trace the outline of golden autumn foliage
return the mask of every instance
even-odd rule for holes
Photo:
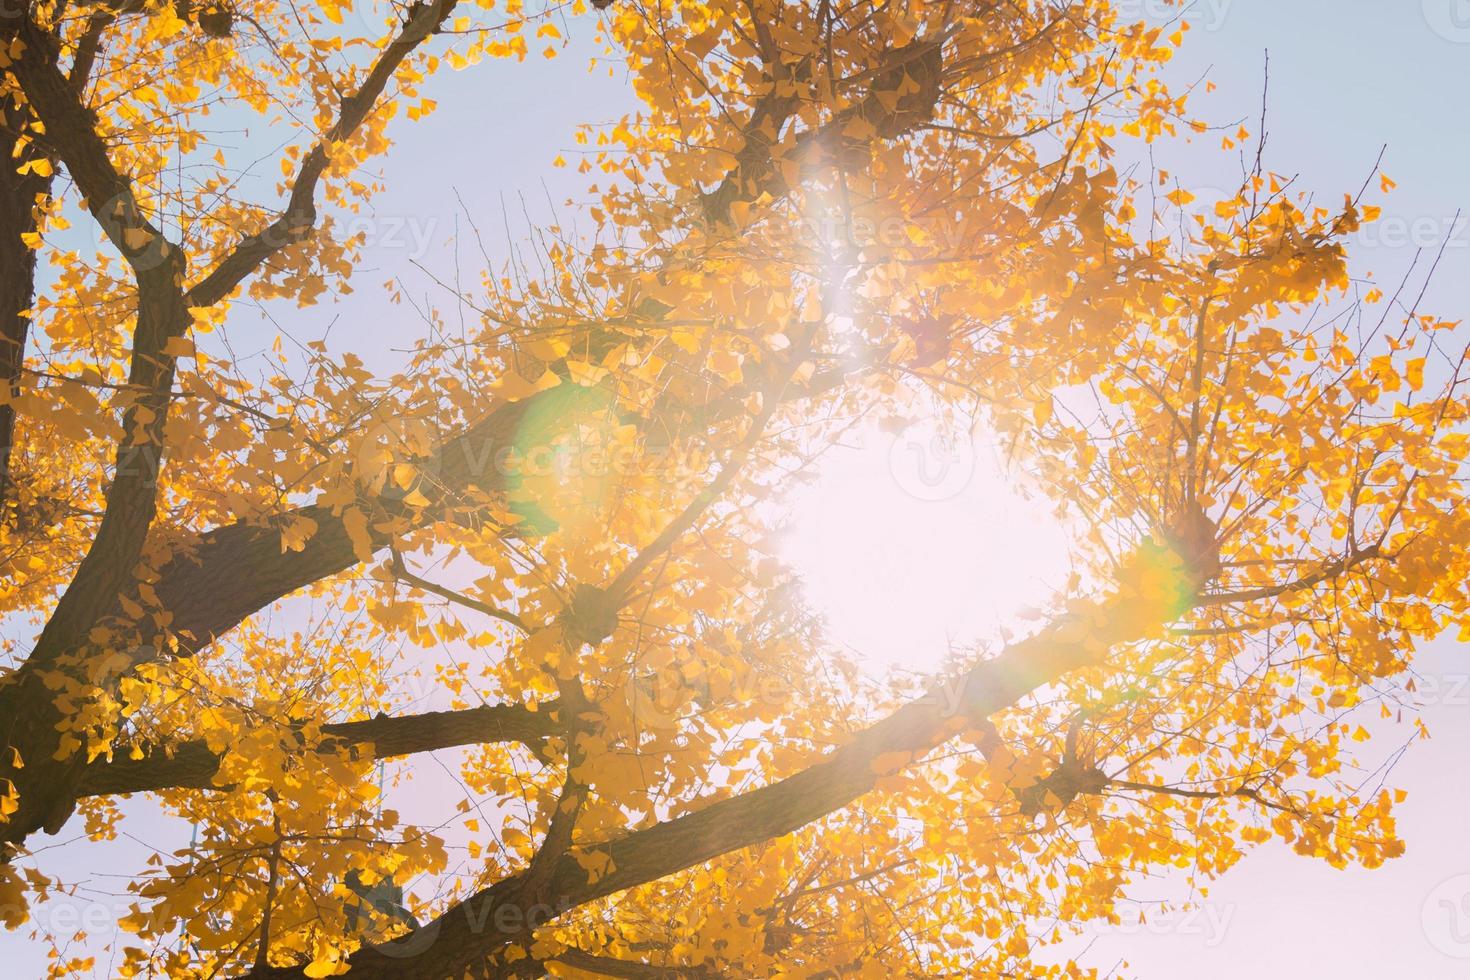
[[[138,870],[111,968],[124,977],[686,977],[1089,976],[1088,965],[1051,954],[1070,928],[1112,919],[1136,882],[1162,868],[1205,883],[1271,837],[1338,866],[1396,857],[1393,790],[1371,780],[1372,718],[1424,639],[1467,626],[1466,406],[1460,330],[1348,278],[1344,247],[1392,182],[1323,205],[1258,164],[1221,200],[1197,201],[1170,178],[1118,167],[1125,147],[1204,128],[1156,76],[1183,33],[1128,21],[1107,0],[642,2],[159,0],[3,2],[0,93],[10,163],[0,170],[1,588],[10,666],[0,686],[0,908],[12,929],[55,889],[37,846],[71,819],[100,841],[126,830],[118,797],[137,793],[197,828],[190,846]],[[921,397],[956,425],[980,416],[1068,517],[1077,574],[1041,617],[921,683],[880,683],[827,641],[771,541],[800,472],[859,417],[899,423]],[[538,266],[489,267],[420,320],[383,303],[408,355],[391,374],[326,341],[242,364],[232,340],[253,303],[332,304],[362,255],[349,218],[373,209],[375,163],[435,108],[435,74],[488,60],[555,57],[570,33],[593,36],[641,103],[638,114],[576,132],[583,233],[543,228]],[[382,805],[384,777],[410,787],[418,753],[464,748],[438,822],[417,825]],[[259,146],[219,135],[253,126],[271,131],[270,179],[256,175]],[[57,953],[57,976],[95,968]]]

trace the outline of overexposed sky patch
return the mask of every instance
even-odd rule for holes
[[[927,672],[938,668],[949,651],[996,638],[1000,627],[1018,628],[1029,609],[1041,605],[1065,583],[1069,570],[1066,532],[1044,499],[1025,497],[1023,474],[1004,460],[1001,448],[980,432],[966,438],[920,421],[897,435],[881,431],[875,423],[858,428],[817,462],[817,480],[796,495],[782,553],[802,578],[807,601],[827,620],[828,636],[880,671],[888,666]]]

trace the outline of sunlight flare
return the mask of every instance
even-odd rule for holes
[[[1002,629],[1021,630],[1028,610],[1044,602],[1064,585],[1069,569],[1066,529],[1042,497],[1024,494],[1022,475],[983,434],[949,438],[936,426],[919,423],[894,436],[868,425],[819,460],[817,479],[796,498],[783,552],[802,578],[807,601],[826,618],[830,637],[877,669],[895,667],[926,672],[939,668],[949,652],[997,638]]]

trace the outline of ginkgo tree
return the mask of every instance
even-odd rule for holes
[[[1087,922],[1115,922],[1134,882],[1166,867],[1205,883],[1271,837],[1331,863],[1374,866],[1402,851],[1367,727],[1407,678],[1416,644],[1466,620],[1463,349],[1456,325],[1421,313],[1407,284],[1393,295],[1348,277],[1345,244],[1392,186],[1386,177],[1322,203],[1268,170],[1250,132],[1212,131],[1157,76],[1183,40],[1183,24],[1135,24],[1105,0],[807,0],[337,3],[269,0],[3,0],[0,59],[7,164],[0,169],[1,564],[10,667],[0,687],[1,908],[15,930],[57,889],[36,846],[71,822],[105,843],[128,823],[118,799],[134,793],[198,828],[189,847],[139,870],[112,964],[122,976],[600,977],[1086,976],[1088,969],[1047,948]],[[1076,572],[1039,619],[965,652],[931,678],[880,683],[830,644],[772,543],[789,493],[823,451],[859,420],[902,426],[921,401],[958,429],[983,418],[1067,518]],[[260,330],[245,306],[331,304],[365,247],[347,219],[373,209],[373,163],[434,107],[434,74],[487,60],[555,56],[577,31],[607,50],[639,112],[567,135],[588,187],[578,227],[535,229],[535,262],[508,259],[419,316],[383,299],[409,354],[387,375],[322,341],[260,373],[235,361],[230,332]],[[1247,162],[1235,192],[1199,202],[1182,178],[1120,166],[1125,150],[1177,132],[1217,139]],[[409,786],[416,756],[457,748],[459,797],[423,827],[382,805],[384,771]],[[286,132],[275,184],[254,177],[259,147],[219,139],[220,118]],[[416,708],[402,681],[413,670],[440,709]],[[96,968],[56,946],[56,975]]]

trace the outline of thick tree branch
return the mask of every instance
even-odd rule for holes
[[[20,168],[34,166],[46,157],[32,141],[23,138],[31,123],[30,115],[8,98],[0,97],[0,132],[16,154],[0,166],[0,270],[4,270],[0,277],[0,514],[12,498],[11,461],[15,436],[16,415],[12,399],[18,394],[30,324],[30,310],[34,301],[36,253],[25,237],[36,232],[35,212],[37,197],[50,194],[51,178],[35,172],[19,173]]]
[[[124,437],[118,446],[114,479],[107,496],[107,506],[94,543],[44,629],[29,661],[44,666],[74,646],[130,585],[135,564],[156,511],[157,479],[162,466],[163,435],[177,355],[170,342],[183,335],[193,320],[188,308],[216,303],[273,251],[302,236],[314,220],[313,191],[327,163],[327,147],[350,137],[367,116],[403,59],[439,26],[456,4],[451,0],[438,0],[414,5],[404,29],[375,62],[362,86],[344,101],[339,119],[304,159],[285,214],[264,233],[246,240],[197,288],[185,295],[183,254],[146,218],[133,196],[129,180],[114,167],[93,115],[79,100],[73,82],[59,69],[56,41],[26,16],[15,18],[12,27],[23,51],[11,68],[96,220],[133,268],[139,285],[139,303],[128,386],[138,393],[123,412]]]
[[[947,711],[947,700],[936,695],[911,702],[864,731],[814,765],[786,779],[612,841],[596,849],[610,858],[609,871],[592,878],[573,854],[559,860],[550,884],[551,912],[556,914],[608,895],[676,873],[726,853],[789,834],[846,806],[874,788],[881,777],[920,762],[932,749],[1043,685],[1057,682],[1073,670],[1100,663],[1110,648],[1154,635],[1186,605],[1203,582],[1193,582],[1183,589],[1188,595],[1118,595],[1103,603],[1083,605],[1044,631],[979,664],[961,679],[956,713]],[[505,879],[454,906],[420,930],[426,948],[413,962],[414,975],[429,978],[459,976],[470,963],[479,962],[514,938],[498,925],[508,908],[523,917],[530,907],[544,906],[545,889],[529,890],[525,875]],[[401,959],[368,946],[349,958],[353,976],[361,979],[401,977],[406,966]],[[301,967],[274,969],[270,977],[302,977]]]
[[[310,520],[316,527],[299,550],[281,549],[279,525],[242,521],[203,533],[162,569],[155,589],[164,608],[173,613],[172,628],[193,638],[193,646],[203,646],[250,615],[294,591],[359,564],[359,557],[337,507],[314,504],[281,515],[280,522]],[[444,520],[456,501],[475,488],[490,496],[507,490],[514,476],[505,469],[505,449],[549,445],[567,419],[581,407],[605,404],[605,396],[593,389],[564,384],[494,410],[487,417],[446,442],[433,458],[422,460],[419,468],[430,476],[420,490],[432,503],[417,509],[404,504],[401,494],[388,492],[368,504],[400,520],[405,531]],[[392,536],[375,526],[369,526],[370,547],[374,552],[388,547]]]
[[[718,975],[703,967],[662,966],[591,953],[575,947],[570,947],[549,958],[549,962],[561,964],[575,969],[600,975],[625,980],[713,980]]]
[[[123,436],[117,447],[113,480],[107,491],[105,512],[94,541],[46,625],[30,659],[44,664],[75,644],[117,600],[118,595],[130,584],[135,564],[156,511],[157,476],[162,458],[162,439],[176,357],[169,344],[192,323],[179,283],[183,268],[183,256],[142,213],[132,193],[130,180],[114,167],[94,116],[81,102],[71,82],[58,66],[56,41],[26,15],[9,19],[4,27],[22,50],[9,67],[45,130],[45,137],[83,194],[89,211],[131,266],[140,289],[128,379],[134,393],[123,411]]]
[[[278,527],[257,521],[242,521],[207,531],[178,550],[176,557],[162,569],[155,589],[174,629],[193,638],[190,645],[201,648],[254,613],[297,590],[355,566],[360,561],[337,507],[314,504],[281,515],[280,522],[308,519],[317,527],[299,551],[281,549]],[[405,532],[447,519],[456,502],[474,490],[489,496],[509,490],[516,475],[506,470],[504,451],[551,445],[566,425],[583,411],[604,408],[606,396],[599,390],[564,384],[499,407],[449,440],[419,468],[431,476],[420,490],[433,502],[427,508],[408,508],[396,493],[386,493],[368,504],[400,520]],[[788,376],[795,365],[781,363],[767,376],[709,406],[696,422],[710,426],[741,413],[748,393],[770,389],[774,379]],[[864,369],[852,365],[817,374],[803,384],[788,384],[778,389],[781,404],[822,397]],[[391,535],[370,526],[370,547],[376,552],[389,546]],[[655,435],[665,434],[661,424],[627,416],[623,421],[640,425]]]
[[[390,758],[460,746],[495,743],[522,743],[539,755],[545,739],[559,731],[555,719],[558,703],[552,700],[535,711],[513,704],[395,716],[382,716],[359,721],[322,725],[323,740],[317,751],[331,751],[354,746],[370,747],[373,758]],[[180,788],[212,789],[222,758],[200,739],[168,748],[156,748],[141,758],[97,759],[86,767],[80,788],[79,797],[110,795]]]
[[[138,560],[156,512],[164,433],[178,352],[172,344],[193,322],[182,292],[184,257],[143,214],[131,192],[130,180],[114,166],[94,114],[83,105],[71,80],[60,70],[57,40],[31,20],[29,5],[5,0],[0,38],[9,51],[8,69],[44,129],[44,139],[84,195],[86,207],[131,267],[139,289],[128,376],[129,396],[122,400],[122,435],[116,446],[113,474],[97,534],[45,625],[27,661],[27,672],[13,674],[0,702],[4,744],[0,759],[0,775],[20,790],[17,809],[3,827],[6,840],[16,843],[38,827],[59,828],[71,811],[75,781],[84,762],[57,750],[61,739],[56,707],[42,675],[84,644],[93,628],[135,584]]]
[[[90,78],[100,52],[103,37],[107,30],[116,20],[116,14],[111,10],[103,7],[93,11],[89,16],[86,27],[76,46],[71,69],[68,76],[73,85],[79,92],[84,90]]]
[[[1,32],[17,41],[21,54],[8,66],[37,116],[45,125],[45,139],[65,165],[67,171],[83,195],[85,206],[110,240],[139,276],[176,262],[177,250],[143,214],[133,195],[129,178],[117,170],[109,155],[107,144],[97,130],[97,116],[83,104],[71,80],[58,66],[59,51],[56,39],[38,26],[27,13],[7,8]],[[5,8],[24,7],[11,0],[4,0]]]

